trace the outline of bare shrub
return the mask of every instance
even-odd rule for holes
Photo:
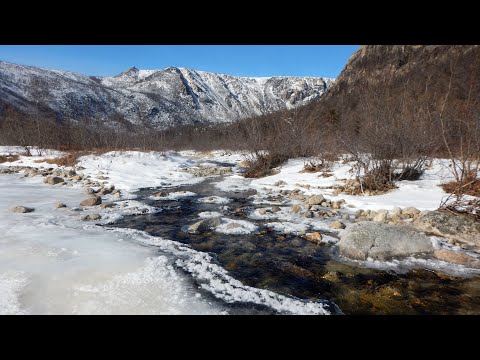
[[[11,162],[17,161],[19,158],[19,156],[17,155],[0,155],[0,163]]]

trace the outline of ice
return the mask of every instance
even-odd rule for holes
[[[209,197],[199,198],[197,201],[201,203],[224,204],[226,204],[232,201],[231,199],[225,197],[215,196],[211,196]]]
[[[86,197],[79,188],[52,187],[42,183],[40,178],[21,178],[17,175],[0,175],[0,262],[0,313],[55,314],[92,314],[96,313],[121,314],[164,314],[219,313],[224,310],[219,306],[210,303],[202,297],[197,297],[198,290],[187,278],[174,269],[174,259],[159,255],[154,248],[140,246],[127,235],[116,233],[78,220],[80,213],[68,210]],[[9,213],[7,209],[18,204],[34,207],[36,211],[26,214]],[[53,204],[58,201],[68,204],[66,209],[55,209]]]

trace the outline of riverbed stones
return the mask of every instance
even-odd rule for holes
[[[259,210],[258,208],[258,213],[261,215],[266,215],[267,211],[268,210],[264,208],[260,208]]]
[[[335,229],[345,229],[346,227],[347,226],[343,223],[339,221],[336,221],[332,222],[329,226],[330,228]]]
[[[322,239],[322,235],[318,232],[312,232],[310,233],[306,233],[304,237],[306,240],[312,242],[316,244],[320,244]]]
[[[160,192],[156,192],[152,194],[152,196],[157,197],[164,197],[168,196],[168,193],[164,191],[158,191]]]
[[[17,213],[29,213],[34,211],[36,209],[24,206],[16,206],[12,208],[11,207],[10,212]]]
[[[96,192],[91,188],[85,188],[84,191],[85,194],[90,195],[92,195]]]
[[[480,222],[469,216],[460,214],[455,214],[445,211],[437,210],[435,211],[431,211],[420,216],[413,222],[414,226],[422,231],[435,235],[447,238],[459,243],[464,243],[478,247],[480,247]]]
[[[98,213],[92,213],[94,214],[90,214],[81,216],[81,220],[84,221],[88,221],[93,220],[93,221],[102,219],[101,218],[101,214],[100,216]]]
[[[84,200],[79,204],[82,206],[93,206],[100,205],[102,202],[102,198],[98,196],[96,196]]]
[[[189,226],[188,231],[190,233],[201,233],[210,230],[210,229],[220,225],[221,223],[221,217],[217,216],[218,217],[213,217],[201,220]]]
[[[51,184],[49,185],[54,185],[65,182],[64,181],[64,179],[60,177],[55,176],[53,177],[49,177],[45,178],[44,183]]]
[[[324,203],[326,199],[321,195],[314,195],[309,198],[308,199],[307,203],[310,205],[321,205],[323,201]]]
[[[271,211],[273,212],[271,213],[276,213],[282,210],[281,209],[279,206],[272,206]]]
[[[67,205],[61,202],[57,202],[56,204],[55,202],[55,208],[63,208],[67,207]]]
[[[232,223],[227,224],[226,229],[233,229],[243,227],[238,223],[234,222],[230,222]]]
[[[433,254],[437,259],[448,262],[472,267],[480,267],[480,261],[473,257],[468,255],[468,254],[451,251],[449,250],[441,249],[439,250],[435,250]]]
[[[417,209],[413,207],[408,207],[402,210],[402,217],[408,217],[412,218],[418,216],[416,215],[420,214],[420,210]]]
[[[296,204],[294,205],[293,205],[291,209],[293,213],[297,214],[298,213],[300,212],[302,208],[301,207],[300,205]]]
[[[342,255],[353,259],[364,260],[371,258],[381,260],[386,260],[395,257],[403,257],[416,254],[433,253],[433,248],[432,243],[428,237],[418,232],[410,226],[392,225],[374,222],[360,222],[351,225],[346,229],[338,244]]]

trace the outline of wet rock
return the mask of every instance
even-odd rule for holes
[[[168,193],[164,191],[158,191],[160,192],[156,192],[152,194],[152,196],[157,197],[164,197],[168,196]]]
[[[100,208],[104,209],[108,208],[112,208],[116,207],[116,204],[114,203],[104,203],[100,205]]]
[[[480,261],[475,258],[464,253],[461,253],[448,250],[442,250],[435,250],[433,254],[437,259],[444,261],[471,267],[480,267]]]
[[[281,209],[279,206],[272,206],[271,211],[273,212],[271,213],[276,213],[282,210]]]
[[[189,226],[188,231],[190,233],[201,233],[209,230],[214,227],[219,226],[221,223],[221,217],[212,217],[210,218],[204,219],[193,224],[193,225]]]
[[[10,212],[17,213],[29,213],[34,211],[36,209],[32,208],[23,206],[17,206],[15,207],[10,209]]]
[[[480,222],[466,215],[455,214],[445,211],[438,210],[432,211],[418,217],[413,223],[414,226],[422,231],[439,236],[454,240],[456,242],[465,243],[479,247],[480,247]]]
[[[310,211],[305,211],[303,215],[304,215],[305,218],[312,218],[314,217],[314,213]]]
[[[415,254],[426,253],[433,253],[433,248],[432,243],[428,237],[416,231],[412,227],[404,226],[391,225],[373,222],[361,222],[349,226],[345,231],[339,242],[340,253],[344,256],[360,260],[365,260],[369,257],[380,260],[386,260],[395,257],[403,257]]]
[[[106,188],[104,187],[100,189],[97,193],[97,194],[102,195],[107,195],[112,193],[114,189],[110,187],[111,188]]]
[[[85,188],[84,193],[88,195],[92,195],[96,192],[91,188]]]
[[[60,177],[55,177],[57,176],[53,177],[47,177],[43,182],[52,185],[54,185],[65,182],[64,181],[64,179]]]
[[[92,213],[94,214],[83,215],[81,218],[82,221],[88,221],[93,220],[93,221],[102,219],[101,218],[101,216],[97,213]]]
[[[308,204],[311,205],[321,205],[323,201],[324,203],[326,199],[321,195],[315,195],[308,198]]]
[[[101,197],[97,196],[83,200],[80,204],[82,206],[94,206],[99,205],[103,202],[102,201]]]
[[[292,212],[296,214],[296,213],[300,212],[302,208],[301,207],[300,205],[296,204],[294,205],[293,205],[291,209],[292,209]]]
[[[59,202],[58,201],[55,205],[55,208],[63,208],[67,207],[67,205],[63,203]]]
[[[318,232],[313,232],[311,233],[306,233],[304,237],[307,240],[317,244],[320,244],[322,239],[322,235]]]
[[[330,228],[335,229],[345,229],[346,225],[343,223],[339,221],[336,221],[332,222],[329,226]]]

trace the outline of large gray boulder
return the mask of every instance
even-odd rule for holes
[[[219,217],[213,217],[202,220],[195,223],[188,228],[188,232],[191,233],[201,233],[207,231],[212,228],[220,225],[221,223],[221,217],[217,216]]]
[[[419,216],[414,222],[413,225],[420,230],[429,233],[450,239],[461,243],[465,243],[480,247],[480,222],[466,215],[454,214],[447,211],[435,210],[437,211],[431,211]]]
[[[374,222],[360,222],[350,226],[346,229],[339,242],[340,253],[344,256],[354,259],[361,260],[365,260],[370,257],[374,259],[385,260],[395,257],[403,257],[419,253],[430,253],[434,250],[430,239],[426,236],[407,226],[392,225]]]

